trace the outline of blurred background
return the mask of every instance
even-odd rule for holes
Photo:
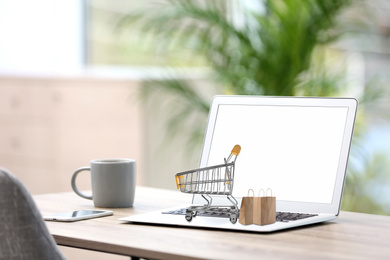
[[[390,88],[388,84],[390,73],[390,1],[386,0],[275,0],[195,0],[157,0],[135,1],[113,0],[2,0],[0,4],[0,166],[13,171],[33,194],[70,191],[70,178],[76,168],[88,165],[90,160],[100,158],[126,157],[137,159],[138,185],[175,189],[174,173],[198,167],[209,105],[213,96],[219,94],[302,96],[347,96],[359,99],[359,108],[341,210],[390,215]],[[90,190],[89,177],[86,173],[80,180],[80,187]]]

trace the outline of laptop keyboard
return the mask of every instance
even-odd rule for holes
[[[197,212],[197,216],[214,217],[230,218],[230,213],[228,208],[216,209],[211,208],[206,212]],[[186,215],[186,208],[181,208],[183,209],[171,210],[173,211],[162,212],[162,214],[184,215]]]
[[[286,222],[303,219],[315,216],[319,216],[316,214],[310,214],[300,213],[282,212],[276,212],[276,221],[281,222]]]
[[[298,220],[307,218],[315,216],[317,216],[317,214],[296,213],[286,212],[276,212],[276,221],[279,222],[286,222]],[[216,210],[210,209],[210,211],[206,212],[198,212],[196,216],[215,217],[229,218],[230,214],[228,209],[214,209]],[[162,212],[162,214],[185,215],[186,215],[186,210],[187,209],[183,208],[182,209],[174,210],[170,211]]]

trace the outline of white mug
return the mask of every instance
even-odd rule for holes
[[[84,198],[93,200],[95,207],[121,208],[133,206],[136,186],[136,161],[132,159],[100,159],[90,161],[90,167],[82,167],[76,170],[73,174],[71,182],[72,188],[76,194]],[[90,171],[91,173],[92,196],[87,195],[79,191],[76,185],[76,178],[81,171]]]

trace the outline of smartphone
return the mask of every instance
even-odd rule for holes
[[[79,210],[75,211],[67,212],[55,214],[43,216],[44,220],[53,221],[70,222],[88,219],[101,217],[113,215],[113,211],[103,210]]]

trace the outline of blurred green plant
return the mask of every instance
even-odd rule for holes
[[[386,155],[379,153],[375,153],[370,156],[359,156],[359,162],[349,163],[349,170],[347,175],[345,192],[344,192],[342,204],[342,209],[345,210],[386,215],[390,215],[389,203],[390,201],[387,195],[389,191],[390,183],[389,173],[390,165],[390,161]]]
[[[134,23],[138,23],[144,33],[158,35],[157,42],[159,47],[179,44],[204,57],[218,78],[224,85],[224,91],[239,94],[283,95],[288,96],[295,94],[295,87],[299,81],[299,76],[309,69],[315,47],[332,41],[340,35],[340,31],[329,29],[334,28],[335,18],[345,6],[349,4],[351,0],[281,0],[277,1],[267,0],[263,2],[264,11],[255,12],[247,9],[243,6],[228,9],[228,4],[236,2],[221,0],[200,1],[178,0],[168,0],[166,4],[155,8],[129,14],[122,19],[121,25],[126,27]]]
[[[274,95],[291,96],[295,95],[316,96],[338,96],[347,93],[344,67],[339,63],[339,69],[330,70],[327,61],[328,50],[324,47],[337,39],[352,27],[337,24],[340,13],[352,4],[352,0],[269,0],[259,1],[258,8],[249,8],[240,1],[211,0],[205,1],[177,0],[168,0],[155,8],[131,13],[122,19],[120,25],[125,28],[137,26],[146,34],[153,34],[158,40],[155,44],[160,47],[168,48],[179,45],[188,48],[197,56],[203,57],[207,62],[216,85],[221,86],[219,93],[226,94],[265,95]],[[194,114],[206,117],[209,109],[209,99],[205,98],[190,81],[173,77],[163,80],[151,80],[146,82],[141,94],[146,100],[152,100],[152,96],[170,95],[174,113],[170,116],[167,128],[172,136],[184,127],[188,136],[188,143],[200,144],[203,136],[204,124],[190,124]],[[372,179],[372,163],[367,163],[364,171],[360,169],[359,173],[354,169],[348,173],[343,208],[351,210],[361,210],[356,202],[357,191],[364,183],[366,178]],[[381,209],[373,198],[365,196],[363,203],[374,213],[390,213]],[[355,143],[358,142],[364,118],[364,111],[360,109],[356,130]],[[364,93],[360,98],[364,103],[377,95]],[[354,145],[355,152],[350,155],[354,156],[364,153],[358,145]]]
[[[224,94],[269,95],[314,95],[327,96],[334,95],[337,91],[334,86],[342,87],[335,77],[322,77],[320,81],[314,70],[310,71],[313,51],[319,53],[324,49],[317,47],[331,42],[342,34],[342,30],[334,30],[335,19],[342,9],[349,5],[350,0],[283,0],[277,1],[267,0],[258,2],[263,10],[253,11],[241,5],[239,1],[213,0],[205,1],[169,0],[151,9],[136,11],[123,17],[119,25],[123,28],[136,27],[145,34],[145,39],[153,34],[154,43],[160,50],[164,48],[169,49],[179,45],[191,50],[194,55],[203,57],[211,68],[215,82],[222,87],[218,92]],[[169,93],[175,107],[174,113],[167,124],[170,132],[178,133],[185,126],[189,126],[194,114],[202,114],[207,117],[210,99],[205,99],[191,82],[173,77],[163,80],[149,80],[141,90],[141,96],[151,101],[151,96],[160,96]],[[199,142],[204,129],[202,124],[192,126],[190,131],[185,131],[188,135],[188,143],[195,144]],[[315,85],[317,89],[307,87]]]

